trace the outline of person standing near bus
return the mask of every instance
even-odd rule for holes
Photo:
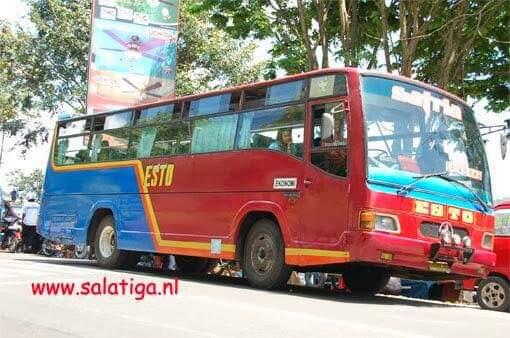
[[[39,236],[36,231],[36,226],[37,224],[40,206],[36,201],[36,195],[33,193],[27,193],[27,202],[25,202],[22,208],[21,215],[22,213],[22,225],[23,229],[22,231],[23,241],[25,252],[37,253],[39,249]]]

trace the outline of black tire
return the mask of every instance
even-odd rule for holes
[[[103,217],[98,226],[95,237],[94,246],[95,254],[98,265],[104,268],[120,268],[124,266],[129,256],[128,252],[122,251],[117,248],[117,236],[114,218],[110,215]],[[101,240],[104,240],[103,247],[101,245]],[[105,240],[109,239],[109,241]]]
[[[55,250],[51,248],[51,243],[46,238],[42,244],[40,251],[40,255],[41,254],[47,257],[51,257],[55,255],[56,253],[56,251]]]
[[[125,252],[126,256],[125,260],[123,263],[122,268],[125,269],[130,270],[135,269],[139,262],[141,254],[140,254],[136,252]]]
[[[289,278],[292,270],[285,262],[285,249],[282,237],[279,228],[272,220],[266,219],[261,219],[254,224],[248,233],[244,244],[244,248],[242,260],[242,269],[248,281],[253,287],[264,289],[281,289],[286,287]]]
[[[89,246],[79,247],[80,246],[75,246],[74,253],[74,258],[79,259],[86,259],[89,257],[90,253],[89,254],[90,248]]]
[[[499,311],[510,311],[510,287],[508,281],[500,277],[496,276],[489,276],[488,278],[481,281],[478,286],[477,293],[477,301],[481,308],[490,310]]]
[[[15,253],[17,251],[19,244],[19,240],[16,238],[10,238],[9,241],[8,246],[7,248],[9,253]]]
[[[353,267],[345,271],[342,275],[344,281],[348,289],[353,293],[363,295],[374,295],[387,285],[390,276],[383,268],[359,266],[360,267]]]
[[[176,255],[175,260],[177,267],[183,274],[205,274],[211,271],[217,265],[217,260],[213,259],[197,257]],[[168,263],[165,267],[166,268],[168,267]]]

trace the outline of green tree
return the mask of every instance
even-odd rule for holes
[[[25,194],[31,192],[36,193],[37,196],[41,196],[43,181],[43,174],[41,169],[36,169],[31,172],[27,174],[23,173],[21,170],[17,169],[8,174],[8,180],[10,185],[19,192],[23,192]]]
[[[382,26],[386,28],[380,36],[383,42],[386,67],[388,71],[396,69],[403,75],[411,77],[413,75],[419,79],[438,86],[465,98],[470,96],[476,99],[486,98],[488,102],[487,108],[494,111],[503,111],[510,106],[510,84],[508,80],[510,73],[510,37],[508,32],[509,8],[507,0],[484,0],[431,1],[393,0],[387,6],[384,0],[379,0],[378,7]],[[396,35],[398,39],[391,41]]]
[[[85,113],[87,68],[89,37],[91,0],[26,0],[29,10],[28,18],[30,23],[29,27],[13,26],[6,22],[0,22],[0,104],[0,129],[4,129],[11,134],[21,134],[23,146],[28,146],[36,142],[47,140],[47,132],[42,125],[35,123],[38,117],[59,112]],[[208,15],[202,14],[191,14],[189,8],[194,4],[194,0],[183,1],[181,12],[182,29],[178,44],[178,65],[176,81],[176,95],[190,94],[261,79],[264,63],[253,63],[254,44],[246,43],[235,39],[210,23]]]
[[[402,75],[417,78],[444,88],[462,97],[484,98],[488,100],[488,108],[495,111],[502,111],[510,107],[510,84],[508,80],[510,73],[508,25],[510,21],[508,0],[465,0],[443,1],[389,0],[252,0],[201,0],[195,5],[194,10],[209,13],[214,23],[234,36],[242,38],[266,39],[274,42],[271,50],[273,68],[282,68],[290,74],[330,66],[333,60],[340,61],[347,66],[374,68],[384,68],[389,72],[397,72]],[[384,62],[379,65],[379,54],[383,56]]]
[[[369,60],[374,47],[380,43],[369,38],[369,34],[377,22],[374,14],[377,10],[374,2],[353,0],[339,0],[335,1],[315,0],[306,1],[300,0],[293,2],[285,0],[256,0],[252,1],[234,0],[202,0],[194,7],[196,11],[204,11],[210,14],[214,23],[237,38],[243,38],[268,39],[274,42],[271,51],[273,58],[273,66],[281,68],[290,73],[296,73],[330,66],[332,57],[337,60],[342,60],[346,66],[360,66],[364,61]],[[318,60],[318,51],[320,51],[320,60]]]
[[[181,3],[180,28],[177,52],[176,94],[180,96],[202,92],[213,89],[217,89],[261,80],[267,65],[265,61],[254,62],[254,53],[257,46],[253,43],[246,43],[234,38],[221,29],[217,28],[211,23],[207,13],[199,12],[191,12],[195,5],[195,1],[189,0]]]

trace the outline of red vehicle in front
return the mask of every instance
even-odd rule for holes
[[[497,262],[495,267],[490,270],[488,278],[481,281],[478,286],[477,295],[478,304],[483,308],[500,311],[510,311],[510,199],[495,206],[496,214],[496,225],[494,247],[494,251],[497,256]]]

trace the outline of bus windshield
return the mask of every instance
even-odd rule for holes
[[[421,175],[436,173],[443,173],[466,184],[486,203],[491,204],[490,180],[487,161],[483,143],[472,110],[463,104],[437,93],[404,82],[365,75],[363,79],[363,102],[368,154],[368,178],[387,183],[407,184]],[[422,188],[434,190],[424,182]]]

